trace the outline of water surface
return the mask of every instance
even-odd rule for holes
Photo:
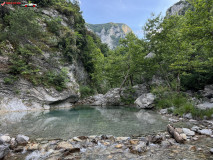
[[[168,123],[168,120],[164,118],[160,115],[153,111],[141,110],[129,107],[113,107],[101,108],[86,106],[76,106],[75,108],[63,110],[57,110],[41,112],[18,112],[8,113],[0,116],[0,133],[8,133],[11,135],[24,134],[33,138],[62,138],[66,139],[75,136],[100,135],[104,134],[106,135],[123,136],[140,135],[153,134],[160,131],[165,130]]]

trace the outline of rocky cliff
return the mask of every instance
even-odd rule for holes
[[[0,112],[30,110],[57,108],[65,107],[69,107],[80,98],[79,87],[79,83],[84,84],[89,78],[88,73],[85,68],[83,47],[87,45],[86,40],[82,38],[80,39],[77,37],[87,37],[90,32],[86,30],[83,19],[81,15],[79,7],[68,2],[64,7],[63,4],[52,4],[50,1],[52,7],[26,9],[25,8],[9,5],[0,8],[0,27],[1,33],[6,33],[0,35]],[[39,32],[33,36],[33,31],[38,24]],[[79,44],[85,44],[83,46]]]
[[[118,46],[120,38],[124,38],[128,33],[132,32],[131,28],[125,24],[121,23],[107,23],[105,24],[86,24],[87,28],[93,32],[101,38],[102,42],[108,44],[108,46],[112,49]]]
[[[178,14],[179,15],[184,15],[186,11],[190,8],[191,8],[191,7],[190,3],[185,0],[180,0],[180,1],[176,3],[168,9],[166,14],[168,15],[166,16],[170,16]]]

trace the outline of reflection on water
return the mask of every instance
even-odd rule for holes
[[[17,112],[1,115],[0,120],[0,133],[8,133],[13,135],[20,134],[24,134],[34,138],[42,137],[43,138],[69,138],[74,136],[89,135],[99,135],[104,134],[118,136],[129,136],[137,134],[146,134],[156,132],[160,130],[165,130],[168,122],[167,120],[162,119],[162,117],[156,113],[152,111],[147,111],[139,110],[134,108],[120,107],[94,108],[89,106],[78,106],[74,108],[69,110],[57,110],[46,112]]]

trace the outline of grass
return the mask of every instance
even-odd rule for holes
[[[152,89],[152,91],[156,96],[155,105],[157,109],[174,107],[174,110],[169,109],[169,113],[172,113],[176,115],[183,116],[184,114],[191,113],[193,117],[195,119],[207,117],[210,118],[213,113],[213,109],[203,110],[200,109],[196,107],[190,99],[190,97],[185,94],[181,92],[180,93],[172,91],[169,91],[168,88],[167,88],[160,86],[160,87]]]

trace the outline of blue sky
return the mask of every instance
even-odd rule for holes
[[[99,24],[111,22],[118,23],[124,23],[128,25],[134,32],[136,34],[140,37],[142,36],[142,27],[146,23],[147,19],[151,17],[151,13],[159,14],[161,12],[164,16],[167,9],[174,4],[180,0],[80,0],[80,5],[83,12],[83,16],[87,23],[95,24]]]

